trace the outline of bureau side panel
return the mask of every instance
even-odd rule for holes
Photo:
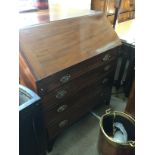
[[[20,52],[19,55],[19,74],[20,84],[24,85],[36,92],[37,92],[36,83],[36,81],[27,64],[25,60],[24,59],[24,58]]]

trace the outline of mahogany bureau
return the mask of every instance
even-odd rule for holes
[[[47,11],[32,14],[37,14],[38,19],[34,25],[30,25],[30,23],[20,29],[20,66],[20,79],[22,83],[37,92],[42,98],[42,106],[47,134],[47,141],[49,146],[53,139],[66,128],[76,121],[82,116],[88,112],[96,105],[100,103],[105,104],[109,104],[112,86],[117,60],[118,51],[121,44],[121,42],[108,21],[102,12],[89,11],[82,13],[74,13],[74,17],[70,17],[63,19],[59,17],[60,11],[55,18],[48,18],[53,15]]]

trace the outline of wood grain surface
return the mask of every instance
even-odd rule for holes
[[[46,78],[38,82],[37,81],[37,86],[45,91],[41,92],[39,88],[39,93],[44,95],[47,94],[53,90],[63,85],[62,81],[61,83],[60,80],[60,79],[66,75],[70,75],[70,77],[67,83],[79,77],[92,70],[96,69],[101,66],[104,68],[105,66],[106,65],[112,61],[117,59],[118,53],[119,48],[115,48],[107,51],[108,52],[102,53],[96,56],[81,62],[68,68],[64,69],[64,70]],[[108,60],[103,60],[103,59],[108,56]]]
[[[43,24],[36,26],[23,29],[20,30],[20,37],[19,35],[21,53],[22,51],[26,59],[33,71],[36,80],[40,80],[62,70],[85,60],[101,53],[117,46],[122,45],[117,35],[114,31],[110,24],[107,20],[103,13],[97,13],[92,14],[80,17],[56,21]]]
[[[100,103],[106,104],[110,103],[111,92],[115,69],[118,55],[118,51],[121,44],[120,40],[105,16],[102,12],[89,11],[82,14],[81,12],[77,12],[63,19],[55,13],[51,14],[56,16],[54,21],[50,14],[47,11],[39,13],[33,13],[39,20],[33,22],[34,16],[29,16],[28,25],[20,29],[19,39],[20,41],[20,65],[21,75],[20,80],[33,89],[42,97],[42,105],[47,135],[48,151],[52,148],[54,138],[61,132],[88,112],[89,112],[91,108]]]
[[[130,91],[130,96],[129,94],[128,102],[126,107],[125,112],[135,117],[135,81],[133,81],[132,87]]]

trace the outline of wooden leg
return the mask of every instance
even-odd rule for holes
[[[119,89],[121,85],[121,81],[125,70],[125,67],[127,60],[126,56],[124,56],[123,55],[121,64],[118,78],[116,84],[116,88]]]
[[[135,116],[135,80],[132,85],[132,90],[131,88],[130,94],[128,100],[127,106],[126,107],[125,112],[130,114],[134,116]]]
[[[134,69],[135,65],[134,52],[135,54],[134,49],[135,48],[131,48],[130,46],[130,54],[129,65],[127,70],[127,74],[125,79],[124,90],[126,96],[128,97],[131,89],[132,85],[135,75],[135,70]]]
[[[121,62],[119,66],[117,66],[117,70],[119,70],[118,76],[116,80],[114,81],[114,85],[115,85],[117,90],[118,89],[121,87],[121,83],[122,79],[125,69],[126,64],[128,59],[128,50],[127,46],[123,44],[120,50],[119,57],[119,61],[121,58]]]
[[[51,152],[53,149],[54,144],[56,140],[56,137],[51,140],[49,140],[47,150],[49,152]]]

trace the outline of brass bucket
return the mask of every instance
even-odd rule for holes
[[[107,110],[105,114],[101,117],[100,122],[100,130],[98,144],[98,149],[99,155],[134,155],[135,153],[135,120],[129,115],[125,113],[116,111],[112,112],[111,110]],[[128,137],[128,138],[127,142],[123,143],[121,143],[114,141],[113,136],[113,126],[114,120],[123,124],[126,130]]]

